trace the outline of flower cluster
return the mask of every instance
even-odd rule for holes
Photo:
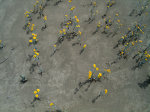
[[[39,95],[40,89],[36,89],[34,92],[34,97],[35,99],[39,99]]]
[[[91,80],[96,80],[94,81],[100,80],[102,76],[103,76],[107,73],[111,73],[111,70],[109,69],[104,69],[104,71],[103,72],[99,72],[99,68],[95,65],[97,64],[93,64],[93,69],[89,71],[88,79]],[[97,75],[96,76],[96,74],[97,74]]]

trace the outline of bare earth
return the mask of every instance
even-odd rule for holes
[[[22,28],[25,22],[24,15],[24,11],[32,9],[35,0],[0,0],[0,39],[3,40],[6,46],[3,50],[0,50],[0,62],[9,56],[9,59],[0,65],[0,112],[44,112],[51,109],[49,105],[50,102],[54,102],[58,108],[67,112],[150,112],[150,85],[145,89],[141,89],[138,85],[139,82],[143,82],[149,74],[150,70],[150,66],[147,64],[142,67],[142,69],[130,70],[135,65],[135,61],[130,58],[126,60],[121,60],[117,63],[111,66],[112,73],[107,75],[107,77],[100,82],[92,83],[88,91],[84,91],[87,85],[80,89],[80,90],[75,96],[74,91],[80,81],[85,81],[88,77],[88,72],[94,63],[102,70],[106,67],[106,63],[111,62],[117,58],[118,49],[112,49],[117,43],[121,36],[121,34],[117,34],[114,38],[108,37],[100,31],[94,35],[91,34],[96,28],[97,20],[102,20],[101,16],[105,13],[106,8],[104,0],[97,0],[97,8],[99,11],[99,15],[95,18],[97,19],[90,24],[85,22],[89,16],[89,6],[82,6],[89,4],[91,0],[73,0],[72,4],[76,6],[75,13],[80,20],[82,35],[82,46],[85,42],[88,45],[82,55],[78,55],[82,47],[78,45],[72,47],[72,43],[76,40],[69,41],[65,40],[62,44],[58,52],[52,57],[49,56],[52,52],[52,46],[56,41],[58,36],[59,30],[61,30],[60,24],[64,21],[64,15],[68,13],[68,5],[67,0],[63,0],[58,6],[54,6],[55,0],[50,1],[44,12],[47,16],[48,28],[43,31],[40,30],[43,24],[39,19],[33,18],[33,22],[36,26],[39,40],[38,47],[40,51],[40,62],[44,71],[42,76],[39,75],[36,70],[33,74],[30,74],[29,69],[31,63],[26,61],[28,54],[32,54],[33,47],[28,47],[28,41],[31,34],[27,35],[25,31]],[[112,7],[108,14],[108,15],[112,16],[117,12],[119,12],[121,21],[126,27],[120,31],[124,33],[128,26],[131,26],[134,21],[140,19],[138,18],[128,16],[129,12],[137,5],[135,0],[116,0],[116,5]],[[34,96],[33,91],[38,88],[40,89],[40,97],[41,101],[36,101],[33,108],[31,104]],[[98,99],[93,105],[91,100],[98,95],[100,91],[105,89],[108,89],[108,94]],[[27,76],[28,82],[24,84],[20,84],[20,74]],[[150,24],[150,16],[147,16],[144,23]]]

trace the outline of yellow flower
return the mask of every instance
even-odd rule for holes
[[[96,2],[93,2],[93,5],[96,6]]]
[[[60,29],[59,33],[62,34],[62,31]]]
[[[148,52],[146,50],[144,54],[147,54]]]
[[[108,90],[106,88],[105,90],[105,94],[107,94]]]
[[[34,35],[33,39],[35,40],[36,38]]]
[[[93,67],[96,68],[96,64],[93,64]]]
[[[83,48],[87,48],[85,47],[88,45],[84,44]]]
[[[40,91],[40,89],[37,89],[38,94]]]
[[[37,91],[34,91],[34,94],[37,94]]]
[[[147,58],[144,60],[147,61]]]
[[[124,53],[123,50],[120,54],[121,55],[125,54]]]
[[[146,56],[148,59],[149,55],[150,54],[148,54],[144,56]]]
[[[31,30],[32,32],[35,25],[33,24],[32,23]]]
[[[120,23],[120,20],[117,20],[118,23]]]
[[[40,53],[36,52],[36,55],[39,56],[39,54]]]
[[[36,1],[37,5],[39,2],[40,1]]]
[[[65,17],[68,17],[68,15],[65,15]]]
[[[81,27],[79,26],[81,25],[76,25],[77,28]]]
[[[92,74],[92,71],[89,71],[89,74]]]
[[[47,20],[47,16],[44,16],[43,20],[44,18],[45,22]]]
[[[64,30],[63,28],[63,32],[66,32],[65,28]]]
[[[106,25],[106,29],[109,29],[109,26]]]
[[[132,43],[133,47],[135,44],[133,41]]]
[[[141,43],[144,41],[140,40],[138,41]]]
[[[124,36],[120,37],[123,39],[124,39]]]
[[[134,35],[134,32],[132,30],[132,35]]]
[[[75,17],[76,20],[77,18],[77,16],[73,16]]]
[[[38,57],[36,56],[38,55],[33,55],[34,58]]]
[[[131,29],[132,28],[128,28],[129,32]]]
[[[37,94],[35,94],[35,98],[39,98],[39,95]]]
[[[34,52],[36,52],[36,49],[33,49]]]
[[[28,26],[32,23],[28,22]]]
[[[79,23],[79,19],[76,19],[76,22]]]
[[[101,78],[102,77],[102,73],[99,73],[98,76],[98,78]]]
[[[100,24],[98,24],[97,27],[100,27]]]
[[[92,76],[92,74],[89,74],[88,78],[89,80]]]
[[[32,33],[33,36],[36,36],[34,35],[36,34]]]
[[[96,71],[100,70],[98,69],[100,68],[96,67]]]
[[[67,28],[70,26],[66,25],[66,29]]]
[[[69,0],[69,3],[73,2],[71,1],[73,0]]]
[[[70,9],[71,11],[75,9],[75,6],[74,6]]]
[[[50,103],[50,106],[53,106],[54,104],[55,103]]]
[[[112,71],[109,69],[107,69],[107,72],[110,73]]]
[[[56,47],[56,44],[53,46]]]
[[[118,12],[116,15],[117,16],[119,16]]]
[[[24,16],[27,17],[29,17],[29,15]]]
[[[78,31],[78,34],[81,35],[83,33],[80,31]]]
[[[29,39],[29,43],[32,43],[34,41],[30,40]]]

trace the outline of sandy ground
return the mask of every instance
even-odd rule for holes
[[[59,109],[66,110],[66,112],[150,112],[150,85],[145,89],[140,88],[137,83],[142,82],[146,79],[149,74],[150,68],[148,64],[144,65],[142,69],[130,70],[136,63],[130,58],[127,60],[122,60],[112,66],[111,67],[112,73],[107,75],[107,79],[103,79],[102,82],[97,82],[92,84],[88,91],[85,91],[86,85],[74,96],[74,89],[78,87],[78,83],[87,79],[89,71],[94,63],[102,70],[106,67],[106,63],[115,60],[118,49],[113,49],[121,35],[119,34],[112,38],[102,34],[101,31],[94,35],[91,34],[95,30],[97,22],[105,12],[105,2],[102,0],[98,0],[97,2],[99,13],[95,21],[90,24],[83,22],[88,19],[89,13],[89,7],[84,5],[89,4],[91,0],[75,0],[72,4],[76,6],[75,14],[79,17],[81,26],[80,30],[82,31],[82,44],[86,43],[87,47],[82,55],[78,55],[81,49],[80,45],[72,46],[73,41],[69,41],[65,40],[62,44],[60,49],[54,56],[50,58],[50,54],[52,53],[52,47],[57,39],[60,28],[61,29],[60,25],[68,11],[67,1],[65,0],[57,6],[54,6],[55,0],[51,1],[44,11],[48,18],[47,22],[49,27],[45,30],[41,32],[42,22],[33,17],[33,22],[36,26],[36,33],[38,33],[39,41],[37,46],[40,51],[40,60],[44,72],[42,78],[36,71],[32,74],[29,73],[29,68],[31,63],[26,61],[27,57],[32,51],[33,47],[28,47],[28,41],[31,34],[28,36],[22,28],[25,22],[24,16],[24,12],[31,9],[35,0],[0,0],[0,39],[3,40],[6,45],[4,49],[0,51],[0,60],[9,57],[9,59],[4,63],[0,65],[0,112],[44,112],[51,109],[49,106],[50,101],[55,103]],[[125,25],[124,27],[132,25],[131,23],[140,18],[130,17],[128,16],[129,12],[136,6],[136,0],[116,0],[116,4],[107,14],[111,16],[118,12],[120,13],[120,20]],[[31,104],[34,96],[33,91],[38,88],[40,89],[40,97],[41,101],[36,101],[33,108]],[[91,103],[92,99],[98,95],[98,93],[104,89],[108,89],[108,94],[100,98],[93,104]],[[24,84],[20,84],[20,74],[27,76],[28,82]],[[144,20],[146,24],[150,21],[150,17],[148,15]],[[125,32],[123,28],[121,32]]]

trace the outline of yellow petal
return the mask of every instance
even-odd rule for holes
[[[53,46],[56,47],[56,45]]]
[[[76,19],[76,22],[79,23],[79,19]]]
[[[120,20],[117,20],[118,23],[120,23]]]
[[[32,43],[34,41],[30,40],[29,39],[29,43]]]
[[[116,15],[117,16],[119,16],[118,12]]]
[[[60,29],[60,34],[62,34],[62,31]]]
[[[96,64],[93,64],[93,67],[96,68]]]
[[[37,89],[37,92],[40,92],[40,89]]]
[[[110,73],[112,71],[109,69],[107,69],[107,72]]]
[[[34,39],[36,39],[35,35],[33,38]]]
[[[34,94],[37,94],[37,91],[34,91]]]
[[[63,29],[63,33],[64,32],[67,30]]]
[[[83,33],[80,31],[78,31],[78,34],[81,35]]]
[[[55,103],[50,103],[50,106],[53,106],[54,104]]]
[[[39,56],[39,53],[36,53],[37,56]]]
[[[39,98],[39,95],[37,94],[34,96],[37,98]]]
[[[75,16],[75,19],[77,19],[77,16]]]
[[[34,55],[32,56],[35,58],[38,56]]]
[[[84,44],[83,48],[87,48],[85,47],[88,45]]]
[[[101,78],[102,77],[102,73],[99,73],[98,76],[98,78]]]
[[[88,79],[90,79],[92,75],[93,74],[89,74]]]
[[[100,70],[98,69],[100,68],[96,67],[96,71]]]
[[[107,94],[108,90],[106,88],[105,90],[105,94]]]

